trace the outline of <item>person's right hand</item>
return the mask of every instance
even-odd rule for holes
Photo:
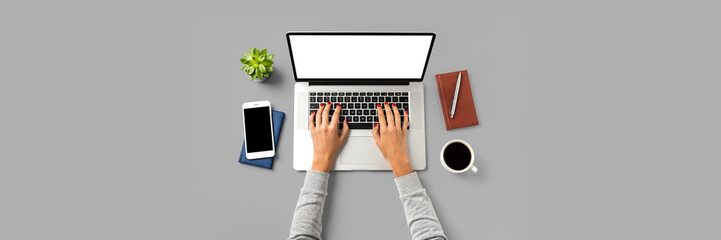
[[[377,114],[380,121],[374,127],[372,132],[376,143],[384,157],[387,159],[396,177],[400,177],[413,172],[409,162],[407,151],[406,135],[408,127],[408,112],[406,111],[403,118],[403,122],[401,124],[401,117],[395,104],[392,107],[386,102],[382,108],[380,104],[377,105]],[[389,114],[387,117],[383,110],[383,109]]]

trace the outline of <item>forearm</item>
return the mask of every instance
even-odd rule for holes
[[[314,152],[314,158],[311,166],[311,170],[327,173],[329,173],[331,167],[333,162],[333,160],[332,156],[318,156],[321,154],[315,154]]]
[[[422,240],[435,239],[442,240],[446,239],[443,230],[430,200],[418,177],[417,173],[414,172],[394,179],[395,180],[405,212],[408,226],[410,230],[413,240]]]
[[[413,170],[411,166],[407,157],[407,156],[397,160],[389,160],[391,167],[396,178],[404,176],[408,174],[413,173]]]
[[[322,216],[324,204],[327,193],[327,186],[329,175],[330,174],[312,170],[308,170],[306,174],[304,185],[301,189],[300,194],[295,211],[290,231],[289,239],[321,239],[322,225]]]

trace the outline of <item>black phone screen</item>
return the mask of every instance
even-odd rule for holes
[[[271,126],[270,111],[270,107],[258,107],[256,108],[248,108],[244,109],[245,132],[247,152],[269,151],[273,149],[272,132]]]

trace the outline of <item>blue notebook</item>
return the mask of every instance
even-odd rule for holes
[[[245,146],[245,142],[243,142],[240,155],[239,162],[245,164],[256,166],[269,169],[272,169],[273,161],[274,161],[274,157],[265,158],[249,160],[246,156]],[[278,142],[279,136],[282,126],[285,114],[282,112],[273,110],[272,113],[274,132],[274,142],[277,155],[278,149]]]

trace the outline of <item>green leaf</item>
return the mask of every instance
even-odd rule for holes
[[[274,54],[269,54],[266,59],[268,59],[272,60],[274,56]]]
[[[243,58],[248,58],[248,53],[243,53]]]
[[[253,67],[251,67],[248,72],[248,74],[253,74],[255,72],[255,68]]]
[[[270,67],[274,62],[271,60],[267,59],[263,61],[262,60],[261,64],[267,66],[265,67]]]
[[[243,65],[241,68],[241,70],[245,71],[247,69],[247,65]]]
[[[259,66],[258,64],[258,69],[259,69],[261,73],[265,73],[266,71],[266,69],[264,65],[260,64]]]
[[[269,66],[269,68],[268,72],[273,72],[274,70],[272,66]]]
[[[261,62],[263,62],[265,60],[265,56],[261,56],[258,61]]]
[[[253,48],[250,48],[248,51],[247,55],[250,57],[254,56],[253,55]]]
[[[240,61],[241,63],[245,64],[247,60],[243,58],[241,58]]]
[[[253,53],[254,56],[259,56],[260,54],[259,49],[255,48],[254,48],[252,53]]]
[[[260,53],[261,56],[266,56],[267,54],[267,49],[263,49]]]

